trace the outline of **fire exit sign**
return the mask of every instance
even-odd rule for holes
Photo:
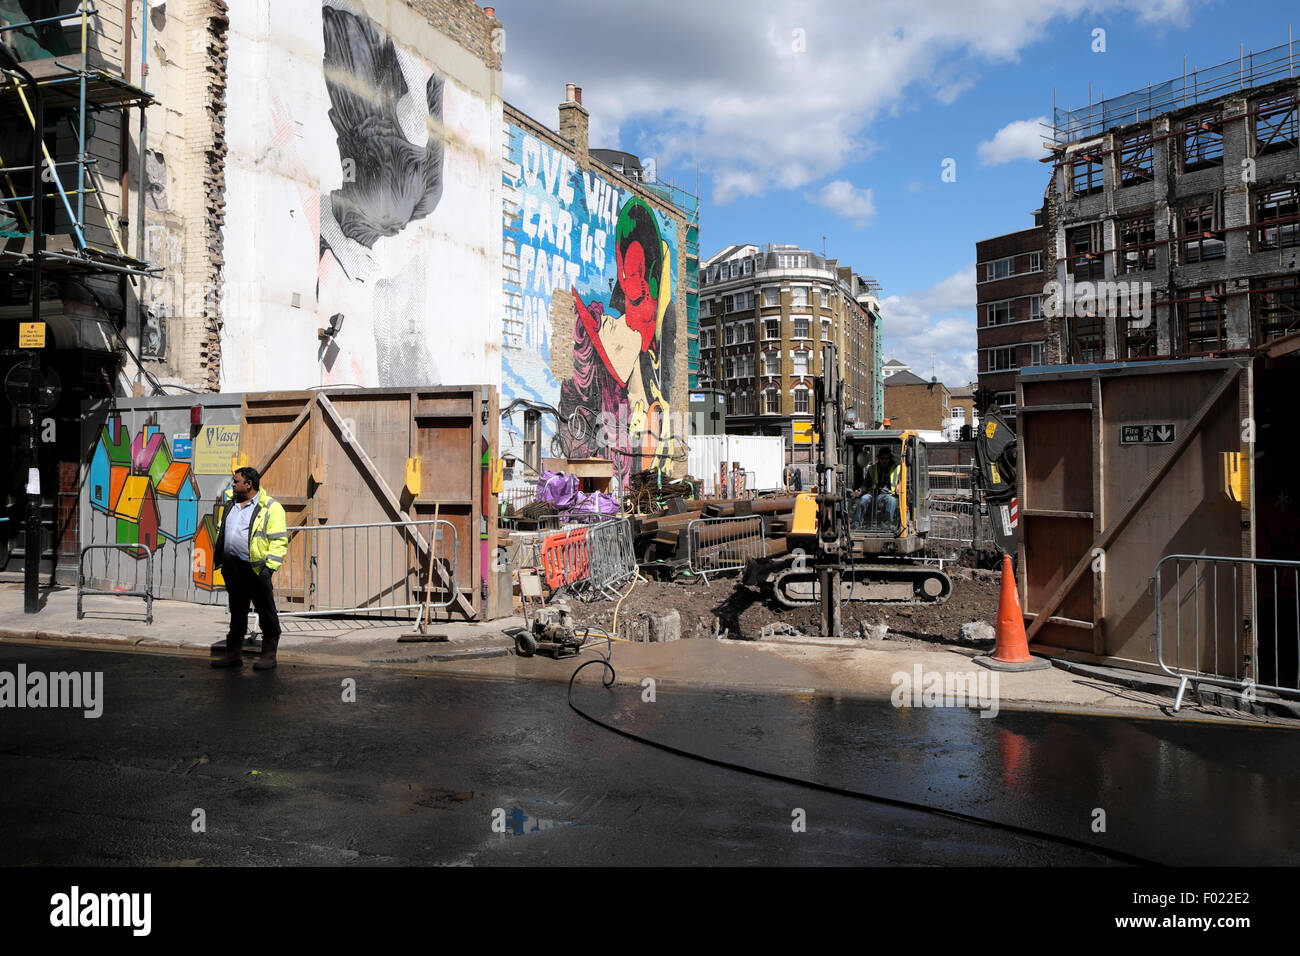
[[[1176,438],[1176,426],[1172,423],[1160,423],[1156,424],[1141,424],[1121,426],[1120,445],[1154,444],[1172,444]]]

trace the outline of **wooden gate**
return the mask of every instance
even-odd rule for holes
[[[240,462],[257,468],[267,491],[284,505],[290,527],[429,521],[436,515],[456,528],[456,561],[433,563],[432,601],[467,619],[484,618],[483,585],[494,586],[493,576],[485,574],[485,562],[496,550],[496,500],[484,461],[491,462],[497,444],[498,394],[490,385],[409,389],[328,389],[306,392],[249,393],[243,399]],[[312,599],[304,582],[313,581],[317,592],[357,599],[346,606],[361,606],[378,595],[406,594],[423,601],[430,540],[427,530],[402,536],[409,546],[409,559],[398,566],[377,570],[362,584],[319,551],[318,534],[296,534],[281,577],[294,585],[284,597],[285,610],[307,610]],[[452,568],[460,569],[452,594]]]

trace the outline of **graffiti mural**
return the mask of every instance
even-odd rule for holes
[[[500,381],[497,316],[499,168],[503,137],[497,72],[474,56],[451,34],[437,29],[409,4],[368,0],[230,0],[231,22],[266,22],[264,29],[231,31],[228,107],[221,388],[226,392],[305,388],[323,385],[412,386]]]
[[[611,459],[623,488],[630,475],[648,468],[671,474],[674,451],[670,420],[678,335],[675,301],[678,226],[672,218],[595,172],[579,170],[570,157],[517,126],[510,125],[505,188],[504,252],[507,262],[518,261],[517,272],[508,271],[504,284],[507,313],[504,328],[503,400],[523,399],[557,408],[559,423],[543,422],[552,453]],[[560,356],[552,346],[558,340],[572,353]]]
[[[151,417],[133,439],[118,414],[113,414],[102,427],[91,455],[88,476],[89,503],[93,513],[105,516],[107,535],[92,534],[90,539],[107,543],[145,545],[157,554],[170,542],[174,548],[194,540],[199,534],[199,487],[189,460],[174,460],[170,446],[156,419]],[[142,559],[145,552],[125,550],[132,557]]]

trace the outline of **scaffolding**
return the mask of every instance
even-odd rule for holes
[[[1300,51],[1296,51],[1289,27],[1287,43],[1258,52],[1241,49],[1238,58],[1203,69],[1184,70],[1182,76],[1139,90],[1093,102],[1073,110],[1054,107],[1050,132],[1053,146],[1058,148],[1116,127],[1151,120],[1165,113],[1279,80],[1293,79],[1300,74]]]
[[[93,2],[84,0],[62,14],[6,24],[0,12],[0,37],[16,55],[18,67],[0,69],[0,224],[0,272],[22,283],[38,248],[42,273],[50,276],[112,274],[146,277],[155,273],[143,255],[142,231],[137,227],[137,254],[129,253],[125,233],[128,192],[125,172],[129,110],[140,108],[142,141],[145,111],[155,97],[122,76],[130,57],[129,2],[102,15]],[[39,87],[41,175],[35,175],[31,137],[37,126],[38,104],[23,72]],[[42,202],[42,244],[32,235],[33,205],[38,196]],[[144,76],[148,10],[141,17],[141,71]]]

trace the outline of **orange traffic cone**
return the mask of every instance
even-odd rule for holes
[[[975,658],[976,662],[992,669],[1021,671],[1043,669],[1051,666],[1047,660],[1030,655],[1010,555],[1004,552],[997,626],[995,652],[992,657],[982,656]]]

